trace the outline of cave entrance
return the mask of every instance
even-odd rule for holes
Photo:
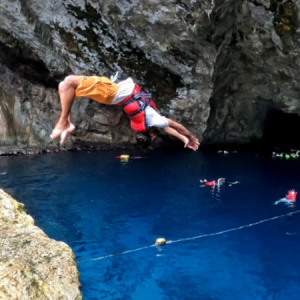
[[[300,117],[298,114],[290,113],[285,113],[279,110],[270,110],[267,114],[267,116],[265,120],[264,129],[263,143],[268,146],[281,148],[285,150],[285,149],[289,149],[297,147],[298,149],[300,146],[300,135],[298,130],[300,130]]]

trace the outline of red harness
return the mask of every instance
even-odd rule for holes
[[[124,112],[129,116],[131,128],[137,132],[145,132],[149,129],[146,125],[145,110],[148,105],[157,111],[155,104],[151,98],[151,94],[147,94],[142,90],[140,86],[136,84],[134,89],[132,95],[129,96],[124,100],[117,105],[122,106]]]

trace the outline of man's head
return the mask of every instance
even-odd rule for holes
[[[144,149],[148,148],[151,144],[157,137],[159,133],[159,131],[157,128],[153,127],[146,132],[141,132],[137,133],[136,138],[136,140],[139,146],[140,146]]]

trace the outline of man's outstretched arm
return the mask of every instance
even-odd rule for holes
[[[185,127],[178,123],[168,118],[169,126],[164,128],[165,132],[176,137],[181,140],[184,143],[184,147],[186,147],[194,150],[195,151],[197,150],[200,144],[198,139],[193,136]]]
[[[185,136],[189,139],[190,143],[194,143],[198,145],[199,147],[200,143],[199,140],[188,131],[186,127],[185,127],[181,124],[173,120],[168,118],[168,120],[167,118],[170,127],[176,130],[181,134]]]
[[[181,134],[176,130],[170,127],[167,127],[163,128],[165,132],[179,139],[184,143],[184,147],[187,148],[189,148],[195,151],[198,149],[199,144],[193,143],[185,136]]]
[[[167,120],[169,124],[170,127],[176,130],[181,134],[185,136],[190,140],[195,139],[197,140],[183,125],[179,123],[174,121],[174,120],[168,118]]]
[[[184,147],[188,147],[187,146],[189,142],[189,139],[185,136],[181,134],[177,131],[174,129],[170,127],[167,127],[163,128],[166,133],[175,137],[179,139],[184,143]]]

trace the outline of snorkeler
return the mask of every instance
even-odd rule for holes
[[[189,148],[196,151],[200,144],[198,139],[194,136],[182,125],[170,119],[160,115],[150,95],[144,92],[139,85],[135,84],[131,77],[118,83],[114,82],[117,76],[117,73],[114,78],[110,78],[95,76],[83,76],[71,75],[66,77],[59,85],[59,93],[62,109],[60,118],[53,130],[50,136],[53,139],[60,138],[60,144],[62,145],[70,134],[74,132],[75,126],[71,121],[70,113],[75,98],[86,97],[96,101],[102,104],[113,105],[119,105],[130,119],[131,128],[138,133],[136,137],[137,142],[143,144],[145,148],[149,146],[151,142],[155,140],[159,132],[158,128],[163,128],[166,133],[174,136],[183,142],[185,148]]]
[[[224,185],[226,186],[230,186],[241,183],[238,181],[233,181],[231,182],[229,181],[225,178],[218,178],[220,179],[209,181],[208,181],[205,179],[199,181],[205,185],[201,185],[204,186],[213,186],[213,187],[217,186],[219,187]]]
[[[289,205],[289,206],[293,206],[296,201],[297,196],[297,192],[294,190],[289,190],[287,195],[283,198],[280,199],[273,204],[277,205],[279,203],[283,203]]]

